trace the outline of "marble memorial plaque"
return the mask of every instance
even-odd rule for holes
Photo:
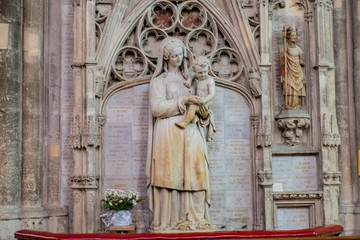
[[[273,183],[281,183],[284,191],[309,191],[318,190],[318,185],[317,164],[315,156],[278,156],[272,158],[273,174]]]
[[[210,195],[211,201],[211,208],[214,207],[214,208],[221,207],[226,205],[226,193],[228,193],[224,190],[220,191],[211,191],[211,197]]]
[[[310,209],[307,207],[300,207],[298,208],[278,208],[277,211],[277,229],[280,230],[288,230],[305,229],[310,228],[310,219],[309,221],[310,213]]]
[[[217,226],[220,226],[220,229],[223,224],[223,218],[222,214],[223,210],[221,208],[211,207],[209,210],[210,220],[211,218],[211,223]]]

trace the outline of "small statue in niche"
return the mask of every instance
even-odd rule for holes
[[[284,47],[280,54],[281,76],[281,82],[283,90],[285,100],[284,109],[304,109],[305,89],[305,83],[304,74],[302,68],[304,64],[303,52],[297,44],[297,29],[294,25],[283,29]]]
[[[106,84],[105,71],[104,67],[99,67],[97,73],[96,71],[95,84],[95,96],[101,98],[105,90]]]
[[[249,76],[249,82],[251,93],[252,93],[254,97],[260,97],[262,93],[262,90],[260,84],[260,76],[256,69],[254,67],[250,69]]]
[[[189,123],[193,121],[197,118],[197,114],[199,110],[199,106],[204,105],[208,109],[210,117],[210,124],[211,128],[209,128],[208,136],[207,140],[211,140],[213,134],[215,130],[212,111],[209,110],[209,103],[214,99],[215,95],[215,83],[214,79],[210,76],[208,74],[210,63],[209,59],[204,56],[200,56],[195,59],[192,67],[195,75],[195,80],[191,77],[184,81],[184,85],[189,88],[190,88],[194,82],[196,86],[197,105],[195,104],[190,105],[184,119],[174,124],[181,128],[185,129]]]

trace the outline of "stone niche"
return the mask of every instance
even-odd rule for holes
[[[219,86],[216,89],[216,97],[211,106],[214,112],[217,131],[212,142],[208,143],[210,168],[211,199],[210,213],[212,222],[220,230],[239,230],[243,229],[252,230],[253,224],[253,183],[251,154],[250,109],[244,97],[238,92]],[[135,188],[146,198],[146,179],[145,172],[149,110],[149,102],[148,97],[149,85],[148,83],[118,91],[110,97],[105,107],[106,115],[106,123],[104,127],[104,148],[103,152],[104,166],[104,189],[111,188],[119,188],[124,189]],[[134,214],[137,232],[146,232],[149,228],[149,214],[146,200],[135,208]]]

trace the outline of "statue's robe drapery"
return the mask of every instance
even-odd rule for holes
[[[209,200],[209,179],[206,142],[204,130],[199,121],[190,124],[184,129],[178,128],[174,123],[184,119],[186,112],[186,108],[183,103],[186,97],[194,94],[193,88],[189,89],[182,83],[184,81],[168,79],[163,74],[151,80],[150,88],[150,113],[148,153],[146,171],[148,179],[148,190],[149,206],[153,214],[152,230],[157,231],[164,231],[172,229],[185,230],[192,230],[204,228],[209,225],[209,216],[208,212]]]

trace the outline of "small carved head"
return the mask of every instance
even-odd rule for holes
[[[288,41],[292,42],[296,42],[297,40],[298,31],[295,25],[291,25],[293,26],[288,27],[286,31],[286,37]]]
[[[207,79],[208,75],[209,65],[210,67],[210,62],[208,58],[204,56],[198,56],[194,61],[192,67],[195,73],[196,78],[200,81]]]

